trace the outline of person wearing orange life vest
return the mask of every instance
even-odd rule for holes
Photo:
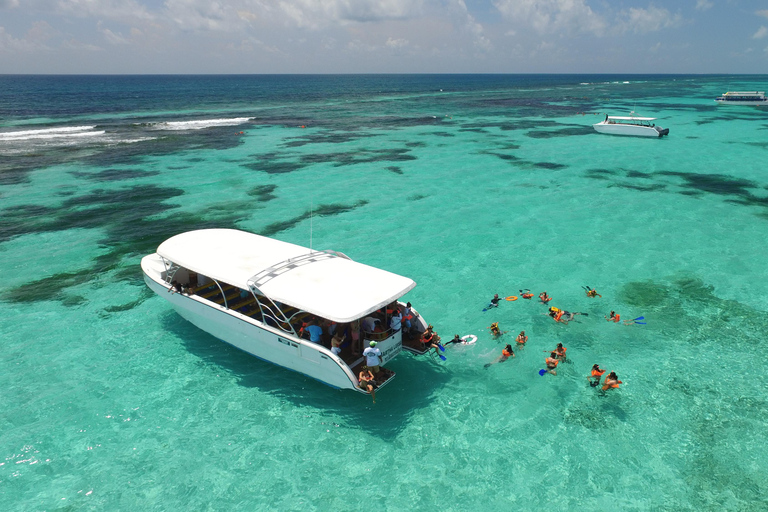
[[[436,355],[440,356],[439,348],[440,346],[440,337],[433,330],[433,326],[430,324],[427,329],[422,335],[420,340],[423,346],[426,350],[433,349],[435,350]]]
[[[605,317],[607,321],[616,323],[620,322],[620,315],[615,313],[616,312],[612,310],[609,317],[605,316],[603,317]]]
[[[605,379],[604,384],[601,391],[605,391],[613,388],[618,388],[622,381],[618,380],[616,373],[612,371]]]
[[[558,343],[555,351],[556,355],[556,357],[559,361],[564,362],[566,359],[566,354],[567,348],[566,348],[561,344],[563,343]]]
[[[556,356],[556,352],[551,352],[550,356],[545,359],[546,368],[546,372],[556,376],[557,374],[555,370],[559,362]]]
[[[510,344],[507,344],[502,351],[502,355],[497,358],[494,362],[485,364],[484,367],[486,369],[493,364],[498,362],[502,362],[506,361],[510,357],[515,357],[515,355]]]
[[[521,331],[519,335],[516,338],[516,343],[521,347],[526,343],[528,339],[528,335],[525,335],[525,331]]]
[[[590,382],[590,386],[595,387],[599,385],[603,374],[605,373],[605,370],[601,369],[598,364],[594,364],[591,370],[591,375],[586,379]]]
[[[530,299],[534,296],[533,293],[531,293],[529,289],[525,289],[527,290],[519,290],[519,292],[522,298],[525,299]]]
[[[547,304],[548,302],[552,300],[552,297],[548,296],[547,292],[545,291],[540,294],[539,293],[539,298],[543,304]]]

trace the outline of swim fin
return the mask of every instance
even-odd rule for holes
[[[591,387],[595,387],[598,386],[598,382],[596,381],[591,381],[590,384]]]
[[[544,376],[547,372],[547,370],[545,369],[540,369],[539,371],[539,375],[542,376]]]
[[[633,322],[636,324],[646,325],[646,322]]]
[[[486,369],[490,367],[491,365],[491,363],[488,363],[484,365],[485,370]]]
[[[446,361],[446,357],[441,354],[439,356],[441,360]]]

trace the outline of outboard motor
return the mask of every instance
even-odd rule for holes
[[[656,126],[655,129],[658,133],[660,138],[661,137],[662,137],[669,134],[669,129],[664,129],[660,127]]]

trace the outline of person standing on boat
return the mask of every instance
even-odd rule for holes
[[[411,330],[412,326],[411,321],[413,317],[412,307],[410,302],[407,302],[406,306],[402,314],[403,334],[409,334]]]
[[[322,328],[317,324],[315,320],[311,320],[308,325],[305,329],[309,334],[311,342],[320,344],[323,332]]]
[[[366,363],[368,367],[374,375],[374,376],[379,373],[380,369],[382,353],[381,353],[380,349],[376,348],[377,343],[375,341],[371,341],[368,348],[363,351],[363,354],[366,358]]]
[[[398,309],[394,309],[390,321],[390,327],[395,333],[401,329],[402,321],[402,315]]]
[[[341,346],[344,341],[344,333],[337,333],[332,337],[331,344],[331,350],[333,354],[339,356],[341,353]]]

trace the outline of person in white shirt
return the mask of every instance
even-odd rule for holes
[[[375,375],[380,371],[380,367],[382,354],[380,349],[376,348],[377,343],[374,341],[370,341],[370,346],[363,351],[363,354],[366,358],[366,364],[373,373]]]

